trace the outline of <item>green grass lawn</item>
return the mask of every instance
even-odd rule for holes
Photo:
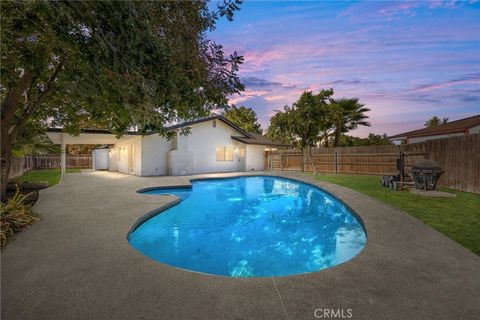
[[[42,170],[32,170],[25,174],[14,179],[15,181],[24,182],[42,182],[47,181],[49,186],[52,186],[56,184],[60,181],[61,173],[61,169],[46,169]],[[66,172],[69,173],[77,173],[81,171],[80,169],[67,169]]]
[[[382,187],[380,183],[380,177],[376,176],[332,174],[316,175],[316,179],[333,183],[349,188],[368,195],[402,210],[429,225],[472,251],[480,256],[480,195],[452,190],[443,189],[441,190],[456,193],[457,198],[429,198],[420,196],[404,191],[393,191],[387,188]]]

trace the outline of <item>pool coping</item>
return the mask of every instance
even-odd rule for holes
[[[348,211],[358,222],[362,228],[366,238],[365,244],[360,251],[349,259],[340,263],[318,270],[287,275],[265,276],[241,277],[234,277],[227,275],[214,274],[180,267],[156,260],[146,255],[142,252],[146,257],[158,263],[187,272],[199,273],[206,276],[232,278],[240,279],[244,278],[253,279],[264,279],[294,277],[314,273],[321,272],[325,270],[334,268],[343,264],[348,263],[360,256],[367,246],[369,242],[368,239],[368,233],[363,220],[361,216],[356,212],[344,201],[332,193],[312,183],[293,178],[278,175],[254,174],[245,175],[240,174],[226,177],[200,178],[189,179],[189,184],[152,187],[143,188],[136,191],[138,193],[142,193],[155,190],[170,189],[193,189],[192,182],[201,181],[224,180],[248,177],[270,177],[283,179],[304,184],[317,189],[331,197],[342,204]],[[126,236],[127,241],[129,241],[130,235],[144,223],[150,219],[181,203],[182,201],[179,197],[169,194],[171,196],[175,197],[175,199],[168,203],[156,209],[150,211],[138,218]]]

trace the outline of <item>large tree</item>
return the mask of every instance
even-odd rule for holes
[[[327,102],[333,94],[333,89],[322,90],[316,95],[309,91],[305,91],[295,103],[291,107],[285,106],[284,111],[276,114],[271,120],[270,125],[267,131],[267,135],[272,138],[283,138],[282,140],[288,139],[302,149],[302,157],[303,159],[304,149],[308,149],[308,156],[310,156],[311,148],[316,146],[321,139],[321,132],[325,129],[328,109]],[[302,160],[302,170],[304,163]]]
[[[29,123],[44,127],[48,125],[61,126],[71,133],[77,133],[84,123],[108,129],[120,136],[129,128],[135,128],[140,134],[152,129],[162,134],[167,134],[163,124],[183,119],[190,119],[209,114],[213,110],[227,103],[227,97],[243,89],[237,74],[238,68],[244,59],[235,53],[226,57],[221,46],[209,40],[205,33],[214,29],[217,19],[224,16],[231,20],[234,11],[238,9],[239,0],[223,1],[214,12],[210,11],[205,1],[184,1],[174,2],[150,1],[1,1],[1,82],[0,86],[1,104],[1,170],[2,200],[9,171],[12,145]]]
[[[294,116],[293,129],[294,134],[298,137],[301,149],[315,147],[321,138],[320,133],[326,127],[327,111],[327,102],[334,93],[332,89],[322,90],[316,95],[311,92],[307,91],[300,96],[299,100],[294,103],[292,107]]]
[[[300,97],[291,107],[285,106],[283,111],[278,111],[271,119],[269,128],[267,130],[267,134],[270,138],[277,139],[295,144],[302,149],[316,146],[322,138],[322,133],[327,130],[329,125],[328,112],[328,102],[333,94],[333,89],[321,90],[317,95],[309,91],[305,91]]]
[[[252,108],[248,108],[244,106],[237,107],[234,105],[228,107],[222,112],[222,116],[223,116],[234,123],[242,129],[248,132],[252,132],[260,134],[264,133],[259,122],[258,124],[258,118],[256,112]]]
[[[271,119],[269,128],[267,130],[267,135],[272,138],[295,144],[302,149],[317,146],[322,140],[328,148],[329,142],[333,134],[333,146],[339,146],[341,135],[351,130],[356,129],[359,125],[370,126],[370,123],[365,120],[369,117],[365,114],[370,110],[360,103],[358,98],[345,99],[347,98],[337,99],[332,98],[334,91],[330,89],[328,90],[321,90],[317,95],[307,91],[303,93],[299,99],[291,107],[285,106],[283,111],[278,111]]]
[[[339,145],[341,134],[356,129],[359,125],[366,126],[370,126],[370,123],[365,120],[369,118],[365,113],[371,110],[360,103],[358,98],[342,98],[340,99],[330,99],[328,115],[329,121],[332,125],[334,129],[334,139],[333,146],[338,147]]]
[[[270,119],[270,124],[266,131],[266,136],[274,140],[278,140],[285,144],[295,145],[297,140],[293,131],[292,130],[294,118],[290,113],[294,111],[287,105],[285,105],[283,111],[276,110],[276,114]]]
[[[442,119],[438,118],[437,116],[433,116],[433,117],[426,121],[424,125],[426,127],[434,127],[440,125],[446,124],[448,122],[449,118],[445,117]]]

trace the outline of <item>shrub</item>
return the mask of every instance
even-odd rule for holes
[[[13,234],[21,231],[29,227],[33,223],[39,219],[30,212],[31,206],[24,203],[28,195],[22,195],[17,188],[17,190],[14,196],[4,203],[0,203],[0,246],[3,248]]]

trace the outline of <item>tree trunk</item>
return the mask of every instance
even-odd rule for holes
[[[11,118],[6,117],[2,117],[0,132],[0,148],[1,152],[0,167],[0,201],[5,201],[6,197],[6,190],[11,163],[11,150],[13,142],[11,128],[10,124]],[[9,108],[15,108],[7,103],[2,104],[2,110],[6,113],[13,114]]]
[[[311,149],[313,148],[309,147],[308,152],[309,160],[311,164],[314,175],[317,175],[317,171],[314,161],[312,160],[311,153]]]
[[[324,138],[324,145],[327,149],[329,146],[329,139],[328,141],[329,137],[328,135],[325,131]]]
[[[11,157],[11,148],[12,144],[9,138],[10,138],[8,134],[4,135],[2,131],[1,144],[1,161],[0,159],[1,166],[0,171],[1,169],[1,177],[0,182],[1,188],[0,201],[3,202],[6,198],[6,190],[10,168],[12,155]]]
[[[21,126],[14,124],[19,121],[15,117],[20,101],[24,93],[30,86],[33,80],[33,76],[29,71],[24,71],[24,73],[18,84],[8,91],[1,105],[0,142],[1,157],[0,162],[0,201],[4,201],[6,196],[6,190],[11,162],[11,151],[12,145]],[[24,119],[20,119],[23,123],[27,121]]]
[[[332,146],[337,147],[338,147],[340,139],[341,133],[341,132],[338,128],[336,131],[335,129],[334,145]]]

